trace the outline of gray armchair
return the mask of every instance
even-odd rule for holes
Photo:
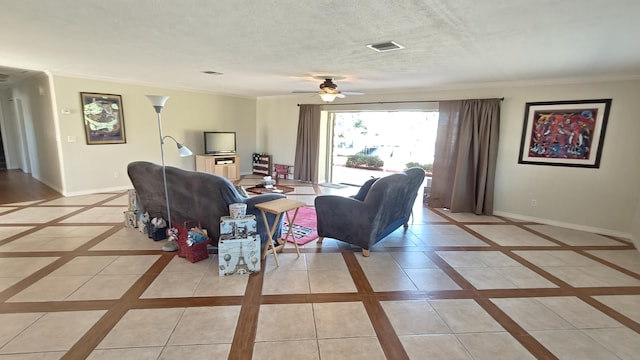
[[[236,203],[247,203],[247,214],[255,215],[257,222],[257,230],[263,245],[266,241],[268,234],[261,217],[259,209],[255,208],[255,204],[286,197],[281,194],[262,194],[248,198],[240,195],[233,184],[224,177],[209,173],[190,171],[168,166],[166,170],[167,184],[171,209],[172,222],[181,226],[185,221],[195,220],[200,222],[203,227],[207,229],[209,235],[216,243],[220,234],[220,217],[229,215],[229,204]],[[127,169],[129,177],[135,189],[142,207],[152,216],[161,216],[167,219],[165,194],[163,184],[162,165],[141,161],[137,161],[129,164]],[[267,219],[272,224],[276,215],[268,214]],[[275,234],[280,234],[281,222],[276,229]]]
[[[366,193],[356,197],[346,197],[331,195],[323,195],[315,198],[315,207],[317,215],[317,228],[319,236],[318,243],[322,243],[323,238],[327,237],[339,240],[361,247],[365,256],[369,256],[369,248],[403,225],[406,230],[419,189],[424,179],[425,174],[423,169],[415,167],[372,181],[372,185]]]

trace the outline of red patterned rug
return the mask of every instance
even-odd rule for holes
[[[298,245],[303,245],[312,241],[318,238],[317,229],[317,221],[315,209],[314,207],[305,206],[298,209],[298,213],[294,222],[293,233],[294,236]],[[289,225],[285,214],[282,230],[283,239],[289,229]],[[288,212],[290,218],[293,218],[294,210]],[[293,241],[290,236],[287,240],[292,243]]]

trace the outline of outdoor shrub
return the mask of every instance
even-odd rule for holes
[[[377,156],[366,156],[366,162],[368,167],[373,168],[379,168],[383,167],[384,163],[384,162],[380,157],[376,155]]]
[[[417,162],[408,162],[406,165],[407,168],[415,167],[419,167],[426,171],[424,172],[431,173],[433,170],[433,164],[429,163],[430,164],[421,164]]]
[[[357,155],[352,155],[347,158],[346,165],[348,167],[357,167],[376,168],[380,168],[384,166],[384,161],[380,159],[380,157],[376,155],[367,155],[355,154]]]

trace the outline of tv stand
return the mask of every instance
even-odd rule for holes
[[[236,181],[240,179],[240,171],[239,156],[235,154],[214,155],[204,154],[202,155],[196,155],[196,171],[212,173],[218,175],[228,178],[231,181]]]

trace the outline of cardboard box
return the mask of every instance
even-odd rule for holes
[[[220,220],[220,236],[219,240],[240,239],[253,238],[257,236],[257,226],[256,217],[253,215],[245,215],[239,218],[233,218],[229,216],[223,216]]]
[[[260,272],[261,264],[261,245],[259,235],[247,238],[220,240],[218,243],[218,250],[219,276],[234,275],[240,275]]]

